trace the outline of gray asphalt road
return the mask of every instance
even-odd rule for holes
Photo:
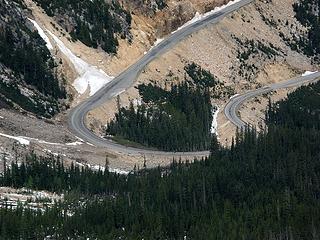
[[[103,147],[111,150],[128,154],[151,154],[155,155],[178,156],[188,155],[189,156],[197,156],[208,155],[208,151],[187,153],[183,152],[175,153],[140,149],[123,146],[112,141],[99,137],[89,130],[85,124],[85,117],[89,111],[114,98],[118,93],[131,87],[139,74],[150,62],[170,49],[179,42],[186,37],[210,24],[214,24],[220,21],[222,18],[236,10],[252,2],[254,0],[243,0],[203,19],[187,26],[173,33],[152,49],[134,64],[124,71],[112,81],[99,90],[97,93],[80,104],[70,111],[68,122],[70,130],[77,136],[86,141],[96,146]]]
[[[244,128],[247,124],[240,118],[238,113],[241,106],[244,102],[257,96],[273,91],[278,89],[296,87],[309,83],[313,82],[318,81],[320,77],[320,73],[318,72],[313,74],[299,77],[277,83],[271,84],[261,88],[244,93],[245,94],[238,95],[232,98],[226,106],[224,110],[225,115],[233,124],[239,128]]]

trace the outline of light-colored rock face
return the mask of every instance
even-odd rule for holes
[[[126,9],[130,10],[135,16],[140,17],[145,17],[148,23],[152,26],[155,38],[161,38],[171,32],[175,30],[186,22],[193,18],[197,12],[202,13],[208,12],[216,7],[223,5],[229,2],[229,0],[168,0],[158,1],[150,0],[152,1],[134,0],[124,0],[123,3],[126,7]],[[157,2],[162,2],[166,5],[164,8],[158,6]]]

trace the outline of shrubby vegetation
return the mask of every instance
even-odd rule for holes
[[[162,150],[173,151],[186,151],[205,150],[209,149],[211,139],[212,135],[210,131],[212,120],[212,114],[216,109],[212,106],[211,97],[219,97],[224,94],[227,95],[227,88],[215,77],[211,73],[193,63],[186,66],[185,70],[187,74],[185,82],[177,85],[171,85],[170,91],[151,84],[138,86],[139,93],[142,98],[143,103],[135,107],[132,102],[128,108],[122,107],[116,115],[115,119],[108,124],[107,129],[107,135],[111,135],[139,143],[148,147],[155,147]]]
[[[255,75],[258,69],[258,67],[256,66],[254,61],[252,61],[256,56],[260,56],[262,58],[266,60],[274,59],[275,57],[280,56],[283,54],[279,48],[275,47],[271,42],[267,45],[264,43],[258,40],[257,41],[248,39],[242,40],[239,38],[233,35],[233,38],[236,40],[240,47],[241,48],[237,50],[237,57],[239,60],[240,65],[240,69],[238,73],[240,76],[244,77],[248,80],[251,81],[253,76]]]
[[[198,65],[194,63],[191,63],[184,67],[186,73],[188,74],[194,84],[203,88],[213,88],[216,86],[221,84],[217,78],[210,73],[210,72],[203,69]]]
[[[17,37],[17,36],[26,34],[17,29],[13,30],[7,27],[4,32],[0,36],[0,62],[16,73],[17,77],[23,76],[23,79],[26,83],[35,87],[43,94],[57,99],[65,97],[65,92],[63,88],[59,86],[59,82],[53,71],[56,66],[50,53],[43,42],[43,41],[37,33],[33,33],[28,29],[21,25],[19,27],[23,28],[28,33],[30,38],[29,41],[23,40]]]
[[[77,1],[69,0],[61,0],[57,1],[45,0],[35,0],[46,12],[50,16],[55,16],[59,25],[65,28],[65,30],[69,31],[74,40],[79,40],[88,46],[95,48],[100,47],[108,53],[116,53],[118,44],[117,36],[131,39],[130,31],[131,19],[131,15],[121,7],[118,1],[92,0],[81,0]]]
[[[316,103],[320,101],[320,82],[300,89],[289,95],[288,100],[270,106],[268,112],[268,131],[258,133],[249,129],[238,133],[230,148],[225,148],[218,145],[216,139],[212,140],[210,157],[187,164],[174,162],[170,167],[163,168],[135,170],[127,176],[114,174],[107,171],[93,171],[87,168],[73,166],[66,168],[57,160],[41,160],[32,155],[25,164],[19,165],[13,164],[0,179],[1,185],[14,186],[26,186],[37,189],[57,190],[69,193],[64,201],[42,211],[34,211],[25,209],[21,206],[16,209],[4,208],[0,209],[0,235],[2,239],[31,238],[42,238],[51,234],[54,239],[86,239],[87,237],[101,239],[232,239],[291,239],[316,240],[320,234],[320,207],[319,154],[320,150],[319,107]],[[303,98],[311,93],[313,97]]]
[[[162,11],[163,9],[167,7],[168,0],[147,0],[149,1],[143,0],[122,0],[124,1],[120,1],[126,6],[126,9],[130,10],[130,11],[132,15],[139,14],[143,15],[147,17],[151,17],[152,18],[158,11]]]
[[[301,38],[298,44],[308,56],[316,56],[320,54],[320,35],[319,12],[319,2],[315,0],[300,0],[294,4],[294,10],[296,14],[296,18],[300,21],[300,23],[308,28],[307,39]],[[318,57],[315,59],[319,60]]]
[[[0,101],[13,108],[15,107],[15,104],[19,105],[24,110],[38,114],[39,116],[50,117],[54,116],[58,112],[60,107],[58,103],[54,98],[50,97],[43,99],[39,96],[28,97],[23,94],[16,83],[8,83],[0,82]],[[44,102],[44,100],[47,101],[49,100],[49,102]]]
[[[211,136],[210,130],[212,119],[212,114],[213,108],[211,105],[210,95],[208,91],[190,84],[186,83],[174,86],[171,86],[171,90],[165,90],[159,87],[151,85],[139,85],[139,91],[145,104],[140,105],[135,108],[131,102],[129,109],[122,107],[116,115],[115,119],[108,124],[107,129],[107,134],[122,137],[129,140],[140,143],[148,147],[155,147],[159,149],[171,151],[181,151],[204,150],[209,148]]]
[[[287,126],[291,128],[297,127],[305,129],[320,129],[320,83],[315,83],[309,85],[300,87],[300,89],[289,94],[288,99],[280,101],[276,104],[270,105],[267,117],[267,121],[274,124],[279,125],[283,125]]]
[[[167,5],[166,0],[156,0],[156,4],[157,4],[159,10],[160,10],[164,9]]]
[[[0,90],[0,98],[4,101],[10,104],[16,103],[25,110],[33,112],[43,116],[50,117],[59,111],[58,99],[66,98],[66,93],[61,80],[60,84],[58,75],[56,72],[56,65],[49,51],[46,47],[45,43],[36,31],[30,30],[26,21],[26,17],[22,12],[23,3],[19,1],[9,2],[0,2],[0,6],[7,11],[0,13],[0,27],[2,30],[0,36],[0,73],[1,77]]]

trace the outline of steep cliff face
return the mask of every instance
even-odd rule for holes
[[[229,0],[132,0],[123,0],[123,4],[132,14],[137,16],[141,15],[147,17],[148,23],[152,25],[154,29],[155,33],[155,37],[160,38],[169,33],[175,30],[182,25],[193,18],[197,12],[202,13],[207,12],[213,9],[218,6],[220,6],[229,2]]]
[[[59,82],[60,76],[55,72],[56,64],[44,42],[31,22],[27,18],[29,13],[21,1],[12,1],[0,0],[0,93],[0,101],[7,106],[22,108],[40,115],[48,117],[52,116],[59,111],[59,99],[65,98],[66,94],[62,86]]]

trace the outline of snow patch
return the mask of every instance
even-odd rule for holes
[[[63,145],[59,143],[47,142],[43,140],[39,140],[35,139],[37,141],[42,144],[51,145]]]
[[[109,169],[109,172],[117,173],[118,174],[123,175],[127,175],[130,173],[127,171],[115,168],[113,169]]]
[[[112,80],[113,78],[109,76],[104,72],[100,70],[93,66],[88,66],[84,74],[77,78],[73,84],[73,85],[80,94],[84,93],[88,87],[90,87],[90,91],[89,95],[91,96],[93,95],[101,88],[106,84]]]
[[[24,136],[23,138],[30,141],[35,141],[41,144],[52,145],[62,145],[61,143],[47,142],[46,141],[35,138],[27,137]]]
[[[46,153],[48,153],[54,156],[58,157],[58,156],[61,154],[57,153],[50,151],[52,150],[46,149],[41,150]],[[66,156],[64,153],[63,156]]]
[[[302,77],[307,76],[317,73],[318,71],[313,72],[311,71],[307,71],[301,75],[304,76]]]
[[[151,48],[151,49],[161,43],[164,39],[162,38],[160,39],[158,39],[156,40]]]
[[[115,168],[109,168],[109,172],[110,172],[122,175],[127,175],[130,173],[127,171]],[[105,167],[98,165],[94,165],[90,167],[90,164],[87,165],[92,169],[97,171],[100,170],[104,172],[105,171]]]
[[[75,164],[81,167],[85,167],[85,165],[79,162],[75,162]]]
[[[105,167],[103,167],[99,165],[94,165],[90,167],[90,164],[89,167],[93,170],[99,171],[97,170],[105,171]]]
[[[136,107],[143,105],[142,104],[142,100],[137,98],[133,99],[133,106]]]
[[[24,138],[19,136],[17,137],[1,133],[0,132],[0,136],[1,136],[11,139],[15,140],[21,144],[22,145],[29,145],[30,143],[30,141]]]
[[[82,145],[83,143],[84,142],[75,141],[77,142],[67,143],[65,144],[68,146],[73,146]]]
[[[84,141],[80,138],[77,137],[78,141],[73,142],[64,144],[61,143],[49,142],[35,138],[27,137],[23,136],[15,137],[9,135],[3,134],[0,133],[1,136],[5,135],[5,137],[10,136],[10,138],[18,138],[23,141],[29,142],[30,143],[30,141],[34,141],[40,143],[40,144],[51,145],[64,146],[62,145],[72,146],[76,146],[84,144]],[[25,145],[29,145],[30,144],[25,144]]]
[[[84,164],[79,162],[75,162],[75,164],[80,166],[81,167],[88,167],[92,169],[92,170],[99,171],[99,170],[104,172],[105,171],[105,167],[104,166],[96,165]],[[110,172],[122,175],[127,175],[131,172],[115,168],[109,168],[109,172]]]
[[[57,201],[61,201],[65,198],[63,194],[60,195],[53,193],[45,191],[36,191],[26,188],[15,189],[8,187],[0,187],[0,207],[6,206],[11,208],[16,209],[18,205],[22,203],[22,206],[35,211],[39,210],[44,211],[47,207],[51,207]]]
[[[79,94],[83,94],[89,87],[90,91],[89,95],[92,96],[101,88],[106,84],[111,81],[114,77],[108,75],[103,71],[95,66],[89,64],[80,58],[75,55],[71,50],[67,48],[61,40],[48,30],[47,31],[54,40],[60,50],[71,62],[74,65],[75,69],[80,76],[74,81],[73,85]]]
[[[164,40],[162,37],[161,39],[157,39],[154,43],[149,50],[144,52],[144,56],[146,54],[159,44]]]
[[[201,14],[198,12],[196,12],[195,16],[190,20],[184,24],[175,31],[173,33],[183,28],[184,28],[189,25],[199,21],[220,11],[224,9],[241,1],[242,0],[234,0],[229,2],[225,5],[223,5],[219,7],[217,7],[210,11],[203,14]]]
[[[54,49],[53,48],[53,47],[49,39],[45,33],[42,29],[37,22],[29,18],[27,19],[34,25],[38,32],[40,36],[46,43],[47,48],[50,50]]]
[[[80,142],[84,142],[84,140],[77,136],[74,137],[77,138]]]
[[[213,120],[211,126],[211,130],[209,131],[213,134],[216,134],[217,136],[217,130],[218,126],[217,119],[220,108],[218,107],[214,109],[213,112]]]
[[[88,142],[85,143],[90,146],[94,147],[96,146]]]
[[[240,95],[238,94],[236,94],[230,97],[230,99],[232,99]]]

